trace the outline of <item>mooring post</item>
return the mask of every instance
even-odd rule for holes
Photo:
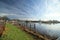
[[[21,25],[22,27],[22,22]]]
[[[23,22],[22,25],[23,27]]]
[[[34,23],[34,29],[35,31],[34,32],[36,33],[36,25]]]
[[[25,24],[24,28],[25,30],[27,26],[27,22],[25,20]]]
[[[25,24],[23,22],[23,27],[25,31]]]
[[[25,24],[24,22],[24,26],[25,28]]]
[[[22,25],[23,27],[23,22]]]
[[[27,20],[26,22],[26,27],[27,25]]]
[[[23,25],[24,27],[24,22]]]
[[[26,23],[26,27],[27,29],[28,22],[27,20]]]
[[[24,22],[23,25],[24,27]]]
[[[31,22],[30,24],[30,32],[31,30]]]
[[[26,22],[25,25],[26,27]]]

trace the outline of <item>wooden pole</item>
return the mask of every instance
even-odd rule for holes
[[[30,24],[30,32],[31,30],[31,22]]]
[[[34,32],[36,33],[36,25],[34,23],[34,29],[35,31]]]

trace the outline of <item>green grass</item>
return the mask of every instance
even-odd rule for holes
[[[33,40],[33,37],[30,35],[26,33],[20,29],[16,28],[16,26],[14,26],[11,24],[6,24],[6,28],[1,38],[0,39],[1,40]]]

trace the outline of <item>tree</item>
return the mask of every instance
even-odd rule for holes
[[[2,16],[4,17],[1,17],[1,19],[5,20],[9,20],[11,19],[6,16]]]

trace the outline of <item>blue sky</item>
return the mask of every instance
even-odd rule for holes
[[[58,0],[0,0],[0,16],[7,16],[11,18],[25,19],[29,19],[36,20],[34,19],[38,20],[40,19],[43,20],[54,20],[52,19],[59,20],[60,18],[59,19],[60,15],[60,1]]]

